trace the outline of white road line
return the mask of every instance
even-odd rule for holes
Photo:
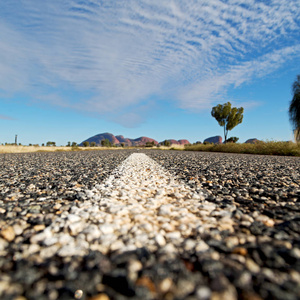
[[[89,250],[98,250],[105,254],[111,251],[124,252],[146,246],[151,251],[157,250],[166,252],[170,255],[179,251],[186,250],[205,251],[210,248],[200,237],[212,228],[223,230],[227,229],[233,232],[233,222],[230,217],[231,212],[222,210],[216,204],[205,201],[202,196],[192,191],[189,187],[182,183],[153,160],[143,153],[135,153],[130,156],[114,170],[112,174],[104,183],[96,185],[92,190],[85,191],[86,197],[85,201],[76,201],[69,211],[63,211],[55,217],[52,223],[42,231],[32,236],[30,240],[31,244],[19,255],[24,258],[30,256],[33,251],[39,251],[39,255],[44,259],[51,257],[56,253],[63,257],[75,255],[81,256],[87,254]]]
[[[145,246],[156,251],[157,246],[164,246],[168,243],[168,249],[176,251],[174,245],[178,246],[194,231],[198,228],[203,225],[199,213],[203,205],[203,196],[194,192],[187,186],[180,182],[171,174],[165,170],[153,160],[143,153],[134,153],[123,162],[102,185],[95,187],[102,193],[99,202],[101,209],[112,216],[111,221],[106,223],[105,228],[110,228],[110,226],[115,226],[112,231],[118,235],[118,240],[115,244],[111,244],[110,250],[121,250],[120,244],[123,251],[129,250]],[[205,203],[206,216],[210,212],[215,209],[216,205],[209,203]],[[120,241],[121,236],[122,244]]]

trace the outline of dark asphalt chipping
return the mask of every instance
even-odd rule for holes
[[[263,156],[234,154],[168,151],[167,153],[163,151],[150,151],[146,154],[159,163],[191,187],[201,189],[207,196],[207,200],[214,202],[221,202],[232,203],[233,200],[241,205],[240,209],[247,213],[256,210],[264,211],[265,214],[277,220],[289,220],[300,212],[300,158],[294,157]]]
[[[77,184],[79,188],[85,189],[89,189],[101,182],[124,160],[133,152],[131,151],[112,151],[61,152],[57,152],[17,154],[0,154],[0,200],[17,200],[21,201],[30,198],[36,199],[42,196],[51,196],[52,200],[63,198],[72,200],[75,197],[81,197],[74,191],[73,187]],[[29,185],[33,185],[31,189]],[[28,189],[32,192],[28,193]]]
[[[153,159],[175,174],[192,188],[204,191],[207,200],[218,204],[220,209],[227,207],[236,207],[232,212],[239,244],[232,247],[224,242],[232,234],[226,231],[218,232],[214,229],[197,236],[190,236],[191,239],[203,239],[210,247],[209,251],[197,253],[181,249],[176,257],[159,252],[152,253],[145,248],[123,254],[111,253],[106,255],[91,250],[87,256],[60,257],[56,255],[44,261],[33,259],[19,259],[13,254],[21,249],[23,243],[27,243],[33,231],[34,225],[51,223],[51,215],[55,213],[54,206],[58,203],[62,204],[61,210],[69,211],[72,206],[84,201],[86,196],[82,191],[89,189],[106,178],[114,169],[135,150],[13,154],[0,154],[0,225],[2,229],[20,219],[25,219],[29,226],[26,231],[9,243],[8,248],[3,248],[5,240],[0,238],[0,273],[1,299],[14,299],[18,296],[23,296],[27,299],[74,299],[75,291],[83,290],[82,299],[88,299],[92,296],[106,294],[111,299],[291,299],[300,299],[300,159],[298,158],[169,151],[143,151]],[[143,267],[138,273],[138,277],[133,280],[130,271],[131,261],[140,261]],[[268,217],[272,222],[266,223],[254,221],[256,210]],[[166,279],[173,282],[171,288],[166,292],[162,287]]]

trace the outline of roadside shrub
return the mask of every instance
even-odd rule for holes
[[[150,142],[146,142],[146,145],[144,146],[149,147],[154,147],[155,145],[154,141]]]
[[[192,151],[220,152],[229,153],[255,154],[264,155],[273,155],[296,156],[300,156],[300,145],[292,142],[281,142],[270,141],[266,142],[261,142],[253,144],[248,144],[244,143],[242,144],[238,143],[234,143],[218,144],[217,145],[211,144],[203,144],[193,145],[185,147],[185,150]]]
[[[237,137],[231,137],[224,142],[226,143],[238,143],[236,142],[240,139]]]
[[[101,146],[106,147],[111,147],[112,145],[110,141],[108,140],[110,139],[104,139],[102,140],[101,141]]]
[[[167,140],[166,140],[162,142],[162,145],[167,147],[171,146],[171,142]]]

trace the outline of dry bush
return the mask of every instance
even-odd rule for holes
[[[220,152],[233,153],[255,154],[266,155],[273,155],[296,156],[300,156],[300,145],[292,142],[284,142],[269,141],[265,142],[258,142],[254,144],[250,144],[242,143],[244,144],[236,143],[231,143],[215,145],[213,144],[206,145],[202,144],[193,145],[185,147],[185,150],[192,151]]]
[[[5,145],[0,145],[0,153],[18,153],[39,152],[50,152],[71,151],[83,151],[98,150],[117,149],[117,148],[97,147],[76,147],[56,146],[48,146],[50,147],[44,146],[25,146]]]

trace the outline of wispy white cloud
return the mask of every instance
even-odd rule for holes
[[[284,65],[286,61],[300,55],[299,40],[300,4],[299,0],[273,0],[266,2],[255,0],[211,0],[169,1],[147,0],[109,1],[91,0],[41,1],[29,0],[21,2],[13,0],[0,2],[0,89],[10,94],[22,92],[40,101],[86,112],[104,114],[110,118],[117,112],[125,125],[128,120],[135,119],[134,124],[140,122],[137,117],[133,118],[128,109],[140,104],[151,96],[174,97],[174,104],[186,109],[200,109],[210,107],[216,96],[224,98],[229,87],[237,86],[266,75]]]
[[[15,120],[15,119],[9,116],[4,115],[0,115],[0,119],[3,120]]]
[[[293,59],[297,56],[300,57],[300,44],[299,46],[288,47],[266,54],[257,59],[239,64],[240,65],[231,66],[226,70],[221,73],[212,74],[207,78],[192,83],[182,88],[178,94],[178,99],[182,108],[190,109],[190,110],[210,108],[213,103],[221,101],[227,101],[225,98],[227,90],[232,86],[237,87],[252,80],[261,78],[279,69],[285,63],[289,60]],[[253,108],[253,100],[248,104],[244,102],[245,106],[249,105]]]

